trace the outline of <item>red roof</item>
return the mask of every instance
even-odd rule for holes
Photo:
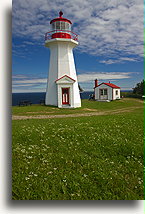
[[[110,87],[114,88],[118,88],[119,90],[120,87],[112,83],[106,83],[102,82],[104,83],[99,84],[97,87],[103,84],[104,84]]]
[[[67,75],[65,75],[61,77],[54,82],[56,82],[65,77],[66,77],[74,81],[75,83],[75,80]]]
[[[71,24],[73,23],[71,21],[67,19],[62,17],[63,18],[57,17],[59,18],[56,18],[50,21],[50,24],[54,23],[52,22],[60,21],[67,22]]]
[[[61,21],[67,22],[71,24],[72,24],[70,20],[63,17],[62,18],[63,12],[61,10],[59,13],[59,17],[54,19],[50,21],[50,24],[54,23],[52,22]]]

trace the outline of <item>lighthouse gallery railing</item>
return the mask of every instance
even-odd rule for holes
[[[56,33],[68,33],[70,36],[70,38],[76,41],[78,41],[78,35],[71,31],[65,30],[53,30],[55,31],[50,31],[45,34],[45,40],[49,40],[52,39],[52,35]]]

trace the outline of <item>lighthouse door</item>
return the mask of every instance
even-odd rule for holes
[[[69,105],[69,88],[62,88],[62,104],[65,105]]]

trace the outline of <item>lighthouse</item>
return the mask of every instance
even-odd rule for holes
[[[78,84],[75,66],[73,54],[73,48],[75,48],[78,44],[78,37],[75,33],[71,31],[71,26],[72,24],[70,20],[63,17],[62,16],[63,14],[61,10],[59,13],[59,17],[54,19],[50,21],[52,31],[46,33],[45,36],[45,47],[49,48],[50,50],[50,57],[49,72],[48,76],[46,93],[45,102],[46,105],[52,105],[57,106],[60,108],[74,108],[81,107],[81,102]]]

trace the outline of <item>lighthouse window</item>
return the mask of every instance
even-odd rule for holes
[[[65,28],[66,30],[70,30],[70,26],[68,22],[65,22]]]
[[[65,22],[61,22],[61,30],[65,30]]]
[[[55,22],[53,22],[52,25],[52,30],[55,30]]]
[[[60,30],[61,28],[59,20],[57,23],[56,21],[56,30]]]
[[[118,90],[116,90],[116,95],[118,95]]]

